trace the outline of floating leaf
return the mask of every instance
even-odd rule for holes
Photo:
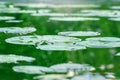
[[[9,23],[20,23],[24,21],[22,20],[9,20],[5,22]]]
[[[66,72],[70,69],[76,70],[79,71],[91,71],[95,70],[95,68],[91,66],[85,64],[81,64],[69,63],[64,63],[60,64],[54,65],[50,67],[52,69],[56,72],[63,72],[61,73]]]
[[[116,17],[118,18],[109,18],[109,20],[114,21],[120,21],[120,18]]]
[[[85,17],[88,16],[98,16],[98,15],[94,13],[95,14],[91,13],[54,13],[56,12],[48,13],[44,13],[40,12],[42,13],[34,13],[30,15],[33,16],[43,16],[47,17],[45,16],[54,17],[59,17],[57,18],[61,17],[65,18],[63,17],[67,18],[67,17],[71,19],[72,19],[76,18],[77,20],[80,19],[79,21],[81,21],[87,19],[89,19]],[[91,20],[94,19],[98,19],[100,18],[88,18],[91,19]],[[82,17],[81,18],[81,16],[82,16]],[[77,17],[78,17],[78,18],[77,19]]]
[[[43,41],[51,42],[55,43],[53,42],[74,42],[81,41],[81,39],[72,37],[68,37],[55,35],[46,35],[42,36],[43,40],[42,38]]]
[[[40,66],[14,66],[13,69],[15,72],[20,72],[28,74],[44,74],[46,72],[53,72],[53,70],[49,68]]]
[[[85,40],[90,41],[100,41],[111,42],[115,42],[120,41],[120,38],[116,37],[96,37],[92,38],[88,38]]]
[[[0,21],[3,20],[10,20],[15,19],[15,17],[9,16],[0,16]]]
[[[40,41],[38,40],[40,38],[40,35],[38,39],[38,37],[37,35],[37,37],[33,35],[29,35],[31,36],[21,36],[9,38],[5,40],[7,43],[15,44],[28,45],[34,45],[38,42]]]
[[[112,6],[111,9],[120,9],[120,6]]]
[[[48,74],[46,75],[42,75],[34,77],[34,79],[43,80],[69,80],[64,78],[66,78],[66,76],[62,74]]]
[[[35,14],[31,14],[31,16],[67,16],[71,14],[66,13],[33,13]]]
[[[116,54],[116,56],[120,56],[120,52]]]
[[[84,15],[96,16],[101,17],[120,17],[120,11],[116,10],[81,10],[81,13],[84,13]]]
[[[80,12],[85,13],[97,13],[102,12],[99,14],[104,13],[109,13],[113,11],[111,10],[99,10],[99,9],[87,10],[83,9],[85,10],[81,10]]]
[[[0,13],[5,13],[16,12],[20,11],[20,8],[0,8]]]
[[[92,48],[113,48],[120,47],[120,42],[106,42],[96,41],[92,40],[94,41],[91,40],[89,41],[84,41],[76,43],[77,45],[81,45]]]
[[[104,73],[106,74],[105,77],[105,78],[109,79],[113,79],[114,80],[116,78],[114,73],[108,72]]]
[[[20,14],[18,13],[23,14],[27,14],[31,13],[32,14],[38,12],[35,10],[15,10],[11,11],[7,11],[4,13],[17,13]]]
[[[15,34],[26,34],[31,33],[36,31],[37,30],[33,27],[26,27],[22,28],[18,27],[2,27],[4,28],[0,28],[0,32],[8,33]]]
[[[44,45],[38,44],[36,48],[39,49],[43,50],[47,50],[60,51],[69,51],[82,50],[87,48],[84,46],[79,46],[71,44],[54,44]]]
[[[31,16],[49,16],[54,17],[56,16],[59,17],[57,16],[62,17],[68,16],[66,17],[71,16],[92,16],[94,14],[87,14],[75,13],[33,13],[35,14],[31,14]]]
[[[52,4],[42,3],[16,3],[13,5],[17,6],[22,7],[35,8],[46,8]]]
[[[37,11],[39,12],[37,13],[48,13],[52,11],[49,9],[41,9]]]
[[[96,21],[100,19],[98,18],[92,18],[80,17],[50,17],[49,20],[56,21],[86,21],[90,20],[93,21],[91,20]]]
[[[108,80],[106,79],[102,76],[99,74],[86,73],[85,74],[78,76],[73,77],[71,80]]]
[[[31,3],[33,4],[28,3],[30,4],[21,3],[17,3],[14,5],[18,6],[22,6],[32,8],[49,8],[47,7],[52,8],[97,8],[101,6],[99,5],[92,4],[86,5],[82,5],[76,4],[72,4],[68,5],[70,4],[64,4],[66,5],[62,4],[55,4],[41,3],[35,3],[37,4],[33,3],[35,4]]]
[[[18,61],[22,61],[31,62],[35,60],[35,58],[23,56],[15,55],[11,54],[9,55],[0,55],[0,63],[18,63]]]
[[[23,14],[28,13],[36,13],[36,10],[21,10],[15,13],[25,13]]]
[[[87,31],[68,31],[66,32],[59,32],[58,35],[69,36],[96,36],[101,34],[99,32]]]
[[[30,35],[28,36],[21,36],[9,38],[5,40],[7,43],[15,44],[28,45],[35,45],[36,43],[40,43],[41,44],[45,42],[48,43],[56,43],[59,42],[57,43],[62,42],[75,42],[80,41],[82,40],[78,38],[68,37],[53,35],[42,35],[44,36],[36,35]]]
[[[59,5],[52,5],[49,7],[54,8],[97,8],[101,6],[98,5],[89,4],[91,5],[85,5],[73,4],[64,4],[66,5],[62,4],[57,4]]]

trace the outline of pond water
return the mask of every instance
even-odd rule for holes
[[[36,3],[23,3],[17,2],[14,0],[10,0],[13,2],[0,2],[0,80],[120,80],[120,22],[120,3],[113,3],[89,4],[70,4]],[[99,2],[107,1],[108,0],[103,0]],[[88,2],[92,2],[95,0],[91,0]],[[110,0],[113,1],[115,0]]]

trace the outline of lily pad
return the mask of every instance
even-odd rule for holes
[[[95,70],[95,68],[86,64],[82,64],[68,63],[64,63],[60,64],[57,64],[50,67],[52,69],[56,72],[63,73],[67,72],[70,68],[71,69],[79,71],[91,71]]]
[[[16,3],[13,5],[17,6],[22,7],[35,8],[46,8],[52,4],[42,3]]]
[[[94,41],[90,40],[92,41],[84,41],[76,43],[77,45],[81,45],[91,48],[113,48],[120,47],[120,42],[104,42],[98,41]]]
[[[37,13],[48,13],[52,11],[49,9],[41,9],[37,11],[39,12]]]
[[[40,66],[14,66],[13,69],[15,72],[20,72],[28,74],[45,74],[45,72],[53,72],[53,70],[49,68]]]
[[[3,20],[10,20],[15,19],[15,17],[9,16],[0,16],[0,21]]]
[[[59,42],[57,43],[62,42],[74,42],[81,41],[81,39],[72,37],[68,37],[55,35],[46,35],[42,36],[43,39],[42,40],[49,42],[54,42],[52,43]]]
[[[41,3],[34,3],[30,4],[29,2],[29,4],[21,3],[17,3],[14,5],[18,6],[22,6],[32,8],[97,8],[101,6],[99,5],[92,4],[86,5],[72,4],[68,5],[70,4],[64,4],[66,5],[62,4],[55,4]]]
[[[120,21],[120,18],[109,18],[109,20],[114,21]]]
[[[22,61],[31,62],[35,60],[35,58],[23,56],[15,55],[11,54],[9,55],[0,55],[0,63],[18,63],[18,61]]]
[[[34,45],[38,42],[41,42],[38,40],[42,38],[39,36],[29,35],[31,36],[21,36],[9,38],[5,40],[7,43],[15,44],[26,45]]]
[[[86,73],[85,74],[73,77],[71,80],[108,80],[106,78],[99,74]]]
[[[81,13],[84,13],[85,15],[89,14],[88,15],[101,17],[120,17],[120,11],[116,10],[81,10]],[[94,15],[92,15],[92,14],[93,14]]]
[[[20,11],[20,8],[0,8],[0,13],[6,13],[15,12],[16,10],[16,12]]]
[[[100,7],[100,5],[88,4],[90,5],[85,5],[73,4],[59,4],[57,5],[52,5],[49,7],[54,8],[96,8]]]
[[[15,34],[26,34],[31,33],[36,31],[37,30],[33,27],[23,27],[25,28],[17,27],[2,27],[4,28],[0,28],[0,32],[8,33]]]
[[[83,16],[85,14],[73,13],[33,13],[35,14],[31,14],[31,16],[49,16],[53,17],[57,16],[61,17],[68,16]]]
[[[28,13],[36,13],[38,11],[34,10],[21,10],[15,13],[25,13],[23,14]]]
[[[91,13],[57,13],[54,12],[50,13],[34,13],[30,15],[33,16],[43,16],[56,17],[76,17],[74,18],[78,17],[79,18],[80,16],[80,19],[82,15],[83,17],[83,18],[87,16],[97,16],[95,14]]]
[[[66,13],[34,13],[30,15],[33,16],[67,16],[71,14]]]
[[[93,21],[98,21],[100,19],[98,18],[93,18],[81,17],[50,17],[49,20],[56,21],[90,21],[88,20]]]
[[[42,75],[34,77],[34,79],[43,80],[69,80],[65,78],[67,77],[66,76],[62,74],[49,74],[45,75]]]
[[[14,10],[12,11],[8,11],[5,13],[16,13],[20,14],[18,13],[23,14],[27,14],[31,13],[32,14],[38,12],[35,10],[15,10],[17,11]]]
[[[112,6],[111,9],[120,9],[120,6]]]
[[[115,73],[110,72],[106,72],[105,75],[106,73],[105,78],[109,79],[113,79],[114,80],[116,78]]]
[[[94,9],[92,10],[82,10],[79,12],[88,13],[95,13],[96,12],[97,13],[99,12],[104,13],[108,13],[113,11],[111,10],[102,10]]]
[[[66,42],[75,42],[80,41],[82,40],[78,38],[68,37],[63,36],[51,35],[42,35],[44,36],[36,35],[30,35],[28,36],[21,36],[9,38],[5,40],[7,43],[15,44],[28,45],[35,45],[36,43],[40,43],[41,44],[45,42],[46,43],[53,43]]]
[[[87,31],[68,31],[66,32],[59,32],[58,35],[69,36],[96,36],[101,34],[99,32]]]
[[[24,21],[22,20],[9,20],[5,22],[9,23],[20,23]]]
[[[48,50],[55,51],[69,51],[82,50],[87,48],[84,46],[79,46],[71,44],[54,44],[44,45],[38,44],[36,48],[39,49],[43,50],[47,50],[50,51]]]
[[[116,56],[120,56],[120,52],[116,54]]]
[[[85,40],[90,41],[102,41],[105,42],[103,41],[108,42],[115,42],[120,41],[120,38],[118,37],[96,37],[92,38],[88,38]]]

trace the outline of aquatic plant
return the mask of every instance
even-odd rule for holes
[[[1,54],[0,57],[0,63],[18,63],[18,61],[22,61],[31,62],[35,60],[35,58],[31,57],[23,56],[11,54],[7,55]]]
[[[9,38],[5,40],[7,43],[15,44],[28,45],[35,45],[41,43],[39,44],[44,44],[44,42],[48,44],[53,43],[59,43],[62,42],[60,43],[64,42],[62,43],[66,42],[70,43],[69,42],[73,43],[79,41],[81,41],[81,39],[72,37],[68,37],[55,35],[29,35],[27,36],[20,36]]]
[[[58,35],[67,36],[96,36],[101,34],[99,32],[87,31],[67,31],[65,32],[59,32]]]
[[[45,74],[45,72],[53,72],[53,70],[49,68],[41,66],[14,66],[13,69],[15,72],[20,72],[28,74]]]
[[[23,27],[25,28],[17,27],[2,27],[4,28],[0,28],[0,32],[6,33],[17,34],[26,34],[31,33],[36,31],[36,28],[32,27]]]

